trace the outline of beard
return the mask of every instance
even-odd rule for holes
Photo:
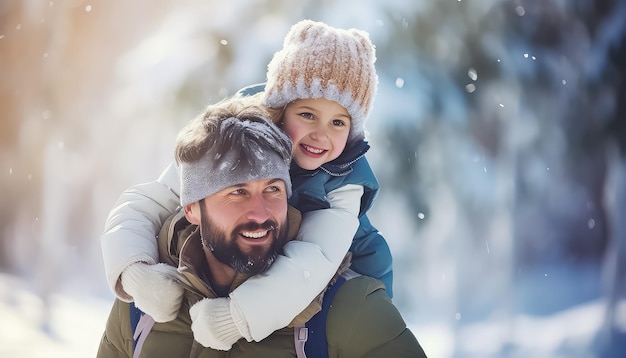
[[[203,243],[212,253],[217,260],[231,267],[237,272],[254,275],[267,271],[271,266],[287,241],[287,235],[288,229],[286,219],[280,226],[271,219],[261,224],[252,222],[238,225],[229,235],[211,220],[203,205],[200,205],[202,219],[201,224],[201,238]],[[268,230],[268,235],[274,235],[274,240],[269,248],[259,247],[253,247],[249,253],[243,253],[237,244],[240,231],[253,231],[258,229]]]

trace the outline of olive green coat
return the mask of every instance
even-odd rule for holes
[[[256,357],[296,357],[293,328],[286,328],[276,331],[261,342],[248,342],[242,338],[228,351],[219,351],[204,347],[193,339],[189,309],[197,301],[205,297],[215,297],[215,293],[197,274],[195,263],[202,262],[203,252],[196,227],[188,224],[181,214],[176,214],[165,223],[159,238],[159,248],[162,261],[181,268],[185,278],[180,280],[187,290],[177,319],[166,323],[155,323],[145,341],[140,356],[148,358],[169,357]],[[382,282],[366,276],[359,276],[349,280],[340,287],[329,310],[327,320],[327,336],[329,357],[427,357],[384,290]],[[130,308],[128,303],[116,300],[111,311],[100,345],[97,358],[133,357],[133,340],[130,322]],[[292,326],[304,322],[319,310],[319,301],[313,303],[292,322]],[[248,277],[242,275],[237,277],[231,289],[235,288]],[[290,211],[290,221],[299,222],[299,216]],[[291,229],[299,227],[292,224]]]

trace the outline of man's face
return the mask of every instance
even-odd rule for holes
[[[287,198],[285,184],[282,180],[274,179],[252,181],[227,188],[208,197],[200,204],[201,220],[201,233],[216,259],[239,272],[254,274],[264,272],[270,267],[278,253],[287,241]]]

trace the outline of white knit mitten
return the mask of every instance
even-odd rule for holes
[[[190,313],[192,324],[191,328],[193,332],[195,340],[202,344],[203,346],[225,351],[230,350],[233,344],[242,338],[252,341],[246,322],[240,314],[238,308],[233,303],[230,298],[206,298],[191,306]]]
[[[138,308],[149,315],[157,322],[167,322],[176,318],[181,305],[184,291],[183,287],[176,282],[180,275],[175,267],[162,263],[151,265],[143,263],[135,263],[126,268],[121,275],[121,280],[123,288],[132,298]]]

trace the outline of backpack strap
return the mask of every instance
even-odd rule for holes
[[[143,312],[138,308],[136,306],[133,301],[129,305],[130,324],[131,328],[131,332],[133,336],[134,336],[138,323],[142,315],[146,314]],[[136,346],[136,340],[133,345],[133,350]]]
[[[297,358],[306,358],[305,348],[305,344],[308,339],[308,328],[302,325],[300,326],[294,326],[294,341]]]
[[[298,358],[315,357],[313,358],[324,357],[328,357],[328,345],[326,333],[326,323],[329,310],[335,295],[340,287],[348,280],[344,276],[339,276],[333,284],[329,285],[327,289],[324,293],[321,310],[317,313],[304,326],[298,326],[294,327],[294,339],[297,356]]]
[[[130,318],[131,332],[133,336],[133,358],[138,358],[144,343],[155,322],[151,316],[146,314],[139,309],[135,306],[134,302],[130,302]]]

